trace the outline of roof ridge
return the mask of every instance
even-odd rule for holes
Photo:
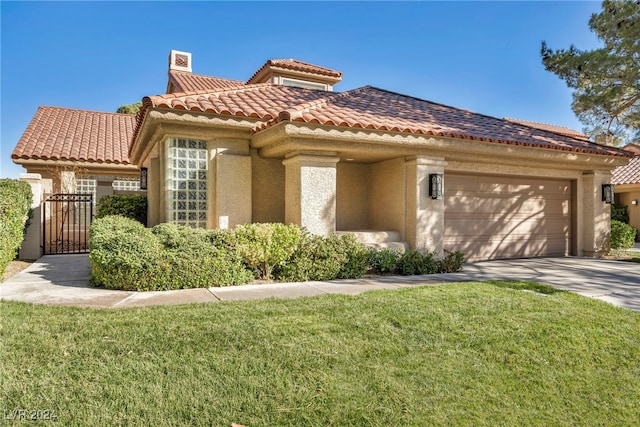
[[[242,83],[238,85],[225,88],[207,89],[203,89],[192,91],[182,92],[178,92],[167,94],[162,94],[143,97],[143,104],[145,99],[173,99],[197,95],[215,95],[222,92],[229,93],[234,93],[254,90],[262,87],[275,86],[273,83],[266,83],[248,84]]]
[[[174,73],[179,73],[187,75],[203,77],[215,79],[228,80],[238,82],[244,85],[244,81],[238,79],[223,77],[214,76],[206,74],[196,73],[180,70],[175,70],[171,69],[173,70],[169,70],[169,74]]]
[[[105,114],[121,116],[135,117],[137,114],[120,113],[116,112],[109,112],[94,110],[83,109],[66,107],[52,106],[44,105],[40,105],[37,109],[47,109],[62,110],[80,112],[96,114],[100,114],[104,115]]]

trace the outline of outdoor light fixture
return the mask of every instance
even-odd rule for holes
[[[148,182],[147,178],[148,176],[148,168],[144,167],[140,167],[140,189],[143,190],[147,190]]]
[[[443,198],[443,174],[429,174],[429,195],[431,199],[435,199],[439,200]]]
[[[602,201],[606,203],[607,204],[613,204],[614,202],[614,185],[610,184],[602,184]]]
[[[632,199],[631,204],[635,206],[638,205],[638,200],[633,200]]]

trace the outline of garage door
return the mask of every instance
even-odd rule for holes
[[[444,248],[450,250],[461,250],[469,261],[474,261],[490,259],[570,255],[571,249],[571,181],[521,177],[453,174],[449,173],[445,175],[445,225]]]

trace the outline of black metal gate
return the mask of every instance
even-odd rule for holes
[[[76,254],[89,252],[89,230],[93,217],[93,194],[55,194],[45,199],[42,206],[43,222],[43,254]]]

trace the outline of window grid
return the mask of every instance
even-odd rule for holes
[[[140,183],[139,178],[115,177],[112,183],[113,189],[119,191],[140,191]]]
[[[206,228],[207,216],[207,156],[208,152],[206,141],[178,138],[169,140],[167,152],[166,189],[167,221],[196,228]]]

